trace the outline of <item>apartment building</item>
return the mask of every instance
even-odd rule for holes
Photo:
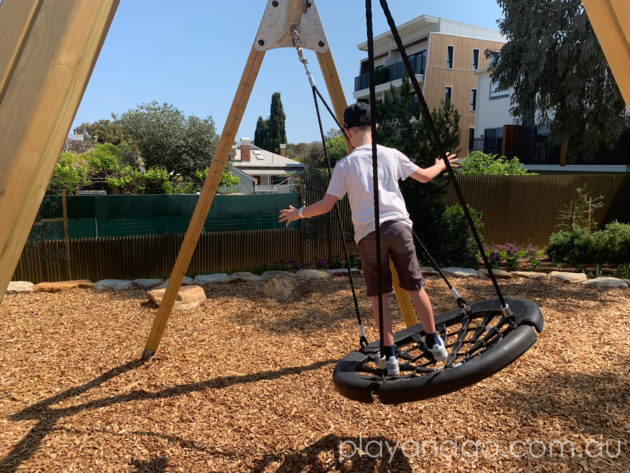
[[[427,15],[422,15],[403,24],[398,29],[426,101],[431,109],[440,105],[441,100],[452,103],[461,115],[460,123],[461,139],[459,152],[461,156],[467,155],[475,135],[475,119],[478,95],[476,71],[487,67],[490,61],[485,56],[485,50],[498,50],[506,43],[499,31]],[[406,70],[392,35],[389,31],[374,37],[376,95],[378,100],[389,91],[391,86],[400,87]],[[354,99],[369,101],[368,62],[367,56],[360,64],[360,75],[355,78]],[[359,49],[367,53],[367,41],[358,45]]]

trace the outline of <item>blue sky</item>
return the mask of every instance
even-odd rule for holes
[[[120,4],[72,126],[118,115],[141,104],[153,101],[172,104],[186,115],[213,116],[219,134],[223,127],[267,2],[263,0],[121,0]],[[319,132],[310,87],[294,49],[285,48],[267,51],[237,137],[253,137],[258,116],[268,117],[272,93],[280,92],[286,116],[287,139],[289,143],[319,141]],[[366,40],[364,2],[359,0],[315,0],[347,100],[351,103],[355,76],[359,70],[359,62],[366,54],[358,50],[357,45]],[[389,5],[397,25],[424,14],[447,18],[495,29],[502,13],[495,0],[389,0]],[[326,90],[314,52],[305,51],[317,85],[328,100]],[[374,0],[374,31],[377,36],[388,29],[378,1]],[[334,126],[333,120],[327,117],[324,122],[325,131]]]

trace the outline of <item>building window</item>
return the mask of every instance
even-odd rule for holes
[[[446,68],[451,69],[453,68],[454,46],[447,46]]]
[[[507,97],[511,94],[509,90],[501,90],[499,87],[498,83],[494,81],[491,81],[490,84],[489,98],[492,99]]]
[[[473,151],[474,150],[475,138],[474,139],[475,128],[469,128],[468,138],[469,150],[469,151]]]
[[[472,64],[472,70],[477,70],[479,67],[479,49],[473,49]]]
[[[417,53],[410,55],[409,58],[413,69],[416,74],[424,74],[426,68],[427,50],[424,50]]]
[[[477,90],[475,89],[471,89],[470,92],[470,111],[476,111],[477,95]]]
[[[448,86],[446,87],[445,88],[445,96],[444,101],[446,105],[447,105],[451,104],[452,96],[452,87]]]

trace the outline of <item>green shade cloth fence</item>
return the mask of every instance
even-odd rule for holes
[[[97,195],[67,196],[68,230],[70,239],[157,235],[172,235],[185,233],[197,202],[199,195]],[[299,193],[243,195],[216,195],[204,225],[204,231],[229,231],[270,229],[283,228],[283,224],[278,222],[279,211],[291,205],[299,207]],[[60,240],[64,239],[62,201],[62,196],[45,196],[34,226],[29,237],[29,241]]]

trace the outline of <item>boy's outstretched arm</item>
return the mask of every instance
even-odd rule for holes
[[[429,182],[436,177],[443,171],[447,168],[442,158],[436,158],[435,163],[433,166],[426,168],[420,168],[413,173],[410,177],[422,183],[426,183]],[[460,166],[456,163],[457,159],[456,155],[450,152],[447,157],[448,157],[449,162],[454,169]]]
[[[326,194],[323,199],[313,204],[302,208],[302,214],[300,217],[299,210],[301,210],[289,205],[289,209],[284,209],[280,211],[279,222],[286,222],[286,227],[292,222],[302,218],[309,218],[328,213],[334,206],[338,199],[337,197],[330,194]]]

